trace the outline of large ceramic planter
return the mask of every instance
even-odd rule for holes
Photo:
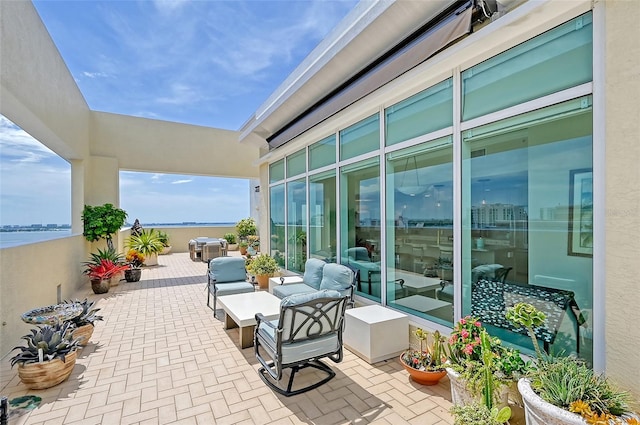
[[[400,362],[408,373],[413,381],[420,384],[429,386],[433,385],[437,385],[439,382],[447,373],[445,370],[439,371],[424,371],[416,369],[406,364],[402,359],[402,353],[399,358]]]
[[[65,356],[65,362],[58,358],[40,363],[18,364],[18,375],[25,386],[30,389],[44,389],[52,387],[62,382],[68,378],[72,371],[75,365],[77,356],[76,351],[74,351]]]
[[[457,406],[461,406],[470,404],[474,402],[482,403],[482,394],[475,395],[467,388],[466,381],[461,376],[461,375],[451,368],[447,368],[446,372],[449,378],[452,398],[452,403]],[[511,388],[507,386],[502,386],[498,399],[498,407],[503,407],[508,405]]]
[[[170,246],[165,246],[161,252],[160,251],[159,255],[166,255],[170,253],[172,247]]]
[[[233,244],[230,244],[229,242],[228,247],[228,251],[234,251],[238,250],[238,245],[237,243]]]
[[[129,269],[124,271],[126,281],[129,282],[136,282],[140,281],[141,277],[141,274],[142,270],[138,268],[133,268],[135,269]]]
[[[144,265],[147,266],[154,266],[158,264],[158,254],[156,253],[152,253],[154,254],[145,255]]]
[[[100,294],[107,293],[109,290],[110,285],[109,280],[104,280],[106,279],[101,280],[97,279],[95,280],[91,280],[91,285],[92,289],[95,294]]]
[[[80,345],[85,346],[89,341],[92,335],[94,329],[94,325],[90,324],[86,324],[75,329],[72,333],[73,338],[76,339],[81,338]]]
[[[586,425],[587,423],[580,415],[573,413],[547,402],[537,395],[531,387],[528,379],[523,378],[518,381],[518,388],[524,402],[526,425]]]

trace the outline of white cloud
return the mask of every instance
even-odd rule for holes
[[[172,184],[183,184],[192,182],[194,180],[189,179],[186,179],[182,180],[177,180],[170,183]]]
[[[82,73],[85,77],[92,78],[106,77],[109,76],[105,73],[103,72],[89,72],[85,71]]]
[[[47,158],[56,157],[55,153],[34,138],[5,117],[0,114],[0,151],[4,161],[21,162],[28,162],[30,163],[39,162]]]

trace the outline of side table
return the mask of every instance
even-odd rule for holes
[[[303,281],[302,276],[285,276],[287,277],[283,277],[284,281],[283,285],[298,283],[302,283]],[[268,289],[269,293],[273,293],[273,288],[277,286],[281,285],[281,277],[271,277],[269,280],[269,285]]]

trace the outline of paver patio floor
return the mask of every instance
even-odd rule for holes
[[[217,320],[206,305],[206,264],[189,260],[188,252],[159,256],[159,266],[143,269],[142,280],[136,283],[122,282],[106,294],[94,295],[88,283],[75,297],[96,300],[105,321],[97,322],[91,341],[80,353],[72,374],[68,380],[48,390],[29,390],[20,382],[15,369],[9,367],[9,354],[0,361],[0,393],[10,399],[25,395],[37,395],[43,399],[38,408],[10,417],[10,424],[327,424],[452,424],[449,382],[445,377],[438,386],[428,387],[413,383],[395,358],[370,365],[346,349],[342,363],[326,362],[338,373],[334,379],[317,389],[289,398],[276,394],[263,383],[257,373],[258,365],[253,348],[239,349],[238,329],[224,330],[222,313]]]

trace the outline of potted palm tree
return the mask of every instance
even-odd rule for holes
[[[158,232],[154,229],[148,229],[150,230],[143,229],[136,235],[131,235],[125,242],[129,249],[133,249],[141,253],[145,258],[144,264],[147,266],[157,265],[157,255],[165,248],[159,236]]]
[[[31,333],[21,337],[27,341],[27,346],[18,346],[13,349],[21,351],[10,359],[11,367],[18,365],[18,375],[23,383],[30,389],[45,389],[56,385],[67,379],[73,370],[76,360],[76,353],[81,341],[79,338],[74,338],[72,334],[75,325],[69,322],[63,322],[56,325],[43,325],[31,330]]]
[[[260,288],[264,289],[268,288],[268,284],[269,278],[273,276],[279,269],[278,264],[274,258],[267,254],[263,254],[252,257],[247,266],[247,271],[255,276]]]

